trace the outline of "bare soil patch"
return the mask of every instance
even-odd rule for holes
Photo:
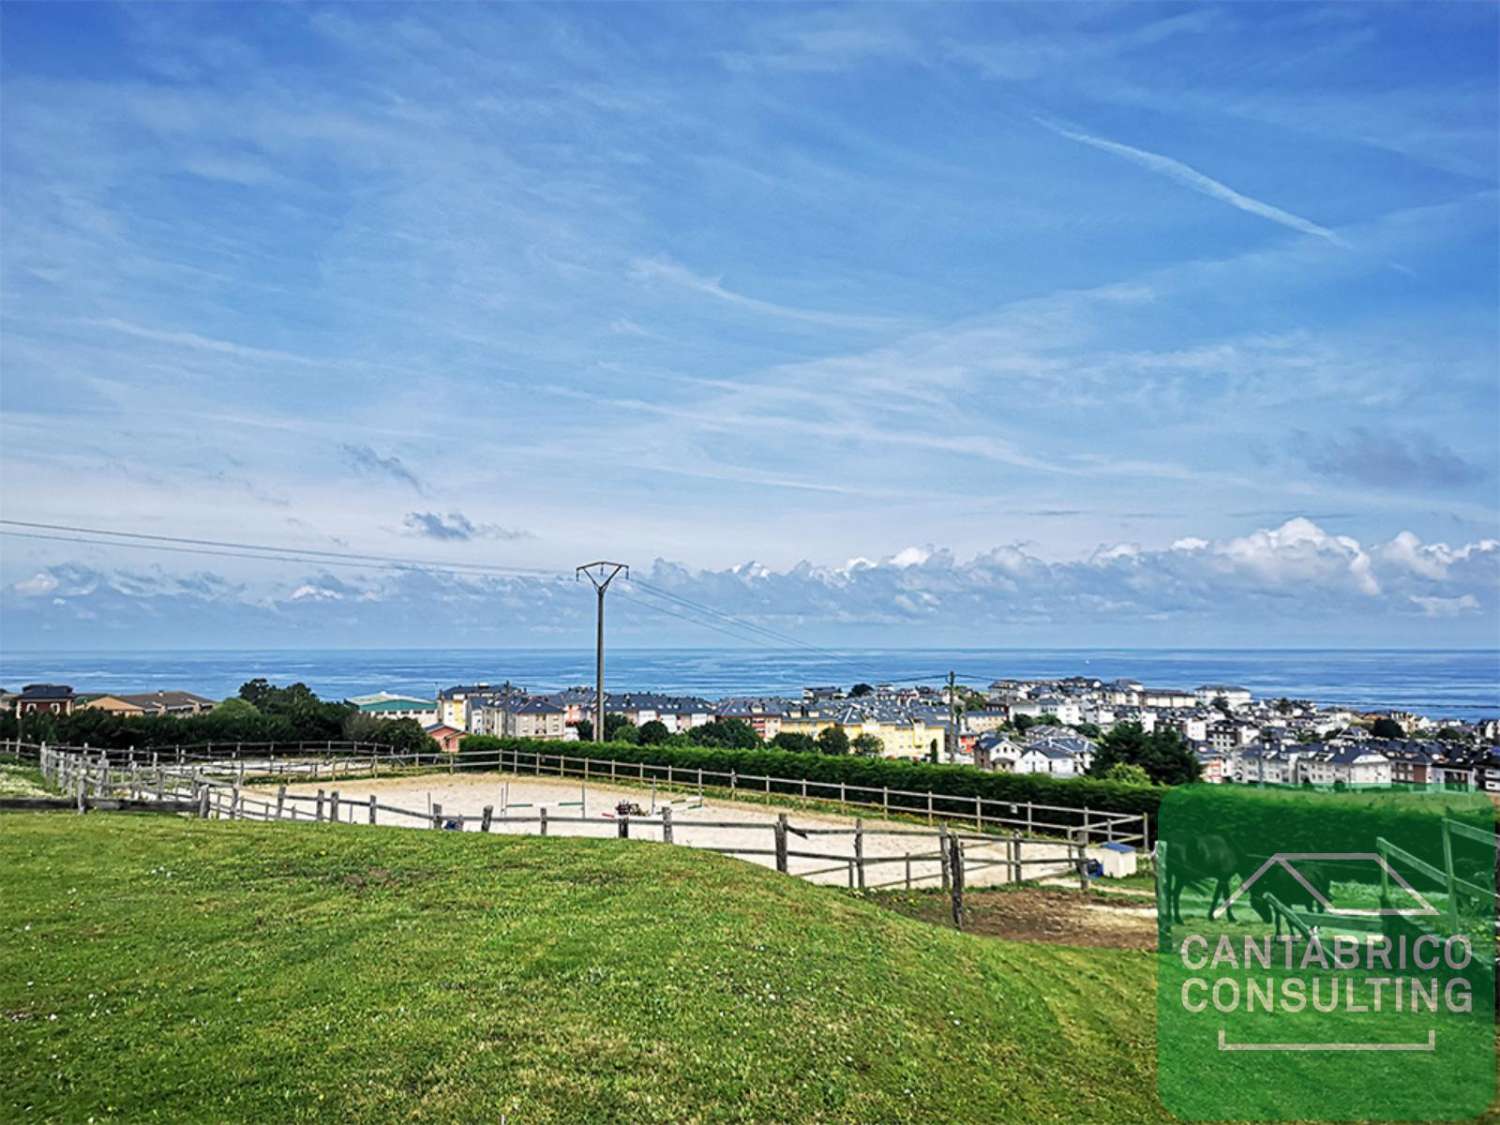
[[[971,890],[965,894],[965,931],[1007,939],[1077,946],[1148,951],[1156,949],[1157,929],[1155,908],[1114,896],[1040,887],[997,891]],[[873,896],[871,900],[907,916],[942,925],[951,925],[950,900],[943,894],[898,892]]]

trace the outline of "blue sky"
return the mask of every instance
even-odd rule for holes
[[[262,644],[589,644],[590,599],[570,581],[575,562],[622,557],[659,586],[822,644],[1495,644],[1500,634],[1500,368],[1497,364],[1497,11],[1492,5],[479,6],[9,5],[3,22],[0,164],[0,500],[9,519],[566,572],[570,580],[397,574],[6,538],[0,576],[7,646],[52,648]],[[614,623],[627,643],[713,643],[724,638],[624,602]]]

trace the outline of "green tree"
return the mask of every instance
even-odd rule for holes
[[[1371,728],[1371,733],[1375,738],[1392,739],[1401,739],[1405,737],[1405,731],[1399,722],[1389,717],[1383,716],[1375,720]]]
[[[1142,766],[1128,762],[1120,761],[1113,764],[1103,775],[1105,780],[1128,784],[1147,785],[1152,784],[1152,778]]]
[[[216,718],[228,720],[241,719],[260,714],[259,709],[251,702],[241,696],[227,698],[218,703],[211,709],[210,714]]]
[[[605,742],[621,742],[634,744],[640,742],[640,733],[638,728],[623,715],[611,713],[605,715]]]
[[[849,695],[854,698],[858,698],[872,694],[874,690],[870,684],[861,682],[854,684]]]
[[[667,742],[671,732],[661,720],[650,720],[641,726],[639,730],[639,742],[643,745],[655,745]]]
[[[732,749],[750,749],[762,747],[762,741],[753,726],[741,719],[717,717],[710,723],[693,728],[689,733],[689,739],[694,745]]]
[[[884,747],[883,740],[877,736],[869,733],[862,733],[853,740],[851,745],[853,752],[859,755],[867,757],[879,757],[883,755]]]
[[[850,751],[850,741],[847,735],[840,727],[831,725],[820,731],[815,739],[820,752],[832,755],[847,755]]]
[[[1467,732],[1456,728],[1444,727],[1437,732],[1435,737],[1442,741],[1468,744],[1473,742],[1473,736]]]
[[[593,741],[594,735],[594,725],[591,719],[587,718],[582,718],[575,725],[579,741],[588,742]]]
[[[1107,777],[1112,767],[1124,763],[1141,766],[1153,782],[1165,785],[1176,785],[1198,780],[1201,774],[1201,766],[1195,754],[1176,730],[1168,728],[1158,728],[1148,735],[1138,723],[1123,723],[1114,727],[1098,741],[1089,774],[1096,777]]]
[[[780,732],[770,741],[773,748],[792,752],[809,753],[816,752],[818,748],[817,744],[813,737],[807,734],[790,732]]]

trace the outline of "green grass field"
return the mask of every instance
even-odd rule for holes
[[[157,816],[16,814],[0,817],[0,1119],[384,1119],[553,1121],[872,1120],[1156,1120],[1150,955],[992,941],[913,921],[841,893],[711,854],[644,843],[405,832],[349,826],[199,822]]]

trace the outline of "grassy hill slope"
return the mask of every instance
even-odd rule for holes
[[[881,1120],[1157,1120],[1149,955],[986,941],[909,920],[839,893],[714,855],[644,843],[456,835],[341,826],[212,823],[97,814],[0,817],[0,1117],[246,1119],[326,1118],[544,1121]]]

